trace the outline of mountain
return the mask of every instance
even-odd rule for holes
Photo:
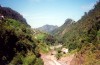
[[[9,18],[14,19],[20,22],[25,24],[25,25],[29,26],[27,23],[25,18],[23,18],[23,16],[19,13],[8,7],[4,7],[0,6],[0,14],[4,16],[5,18]]]
[[[75,21],[69,18],[67,19],[66,19],[64,24],[60,27],[57,28],[51,32],[53,35],[58,36],[63,36],[65,33],[66,32],[68,31],[71,25],[75,23]]]
[[[49,33],[55,29],[59,27],[58,26],[50,25],[46,24],[48,25],[45,25],[41,27],[38,28],[38,30]]]

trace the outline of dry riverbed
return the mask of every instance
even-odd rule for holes
[[[52,55],[49,53],[47,54],[41,54],[41,58],[43,59],[44,63],[44,65],[70,65],[71,60],[74,58],[74,55],[67,56],[65,57],[61,57],[58,61],[55,56],[56,55]]]

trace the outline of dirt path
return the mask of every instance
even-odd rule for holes
[[[43,59],[44,63],[44,65],[61,65],[56,59],[54,56],[54,55],[45,54],[41,54],[41,58]]]
[[[58,48],[62,47],[62,45],[58,45],[56,46],[52,46],[49,48],[53,49],[47,54],[45,54],[41,53],[41,59],[43,59],[44,63],[44,65],[70,65],[71,62],[74,57],[74,54],[66,57],[61,57],[61,59],[57,60],[55,56],[56,52],[54,49],[54,48]],[[53,56],[52,54],[53,52]]]
[[[71,60],[73,59],[74,55],[71,55],[67,57],[63,57],[59,60],[58,61],[54,55],[46,54],[41,54],[41,58],[43,59],[44,63],[44,65],[70,65]]]
[[[62,57],[59,61],[62,65],[70,65],[71,62],[74,57],[74,54],[66,57]]]

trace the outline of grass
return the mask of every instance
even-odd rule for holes
[[[24,58],[22,58],[23,64],[24,65],[28,65],[33,63],[33,62],[36,58],[36,57],[33,53],[29,52],[27,56]]]
[[[41,33],[39,35],[38,33],[35,37],[39,40],[43,40],[45,38],[45,34]]]
[[[44,53],[48,53],[50,49],[49,46],[44,43],[42,43],[38,45],[40,52]]]

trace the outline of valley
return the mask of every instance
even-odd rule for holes
[[[48,24],[38,28],[33,28],[29,25],[24,17],[19,13],[12,9],[8,7],[4,7],[0,6],[0,65],[100,65],[100,0],[93,6],[95,7],[88,12],[85,12],[83,16],[77,21],[72,20],[74,19],[69,18],[65,20],[64,24],[58,27],[59,26],[53,25],[48,25]]]

